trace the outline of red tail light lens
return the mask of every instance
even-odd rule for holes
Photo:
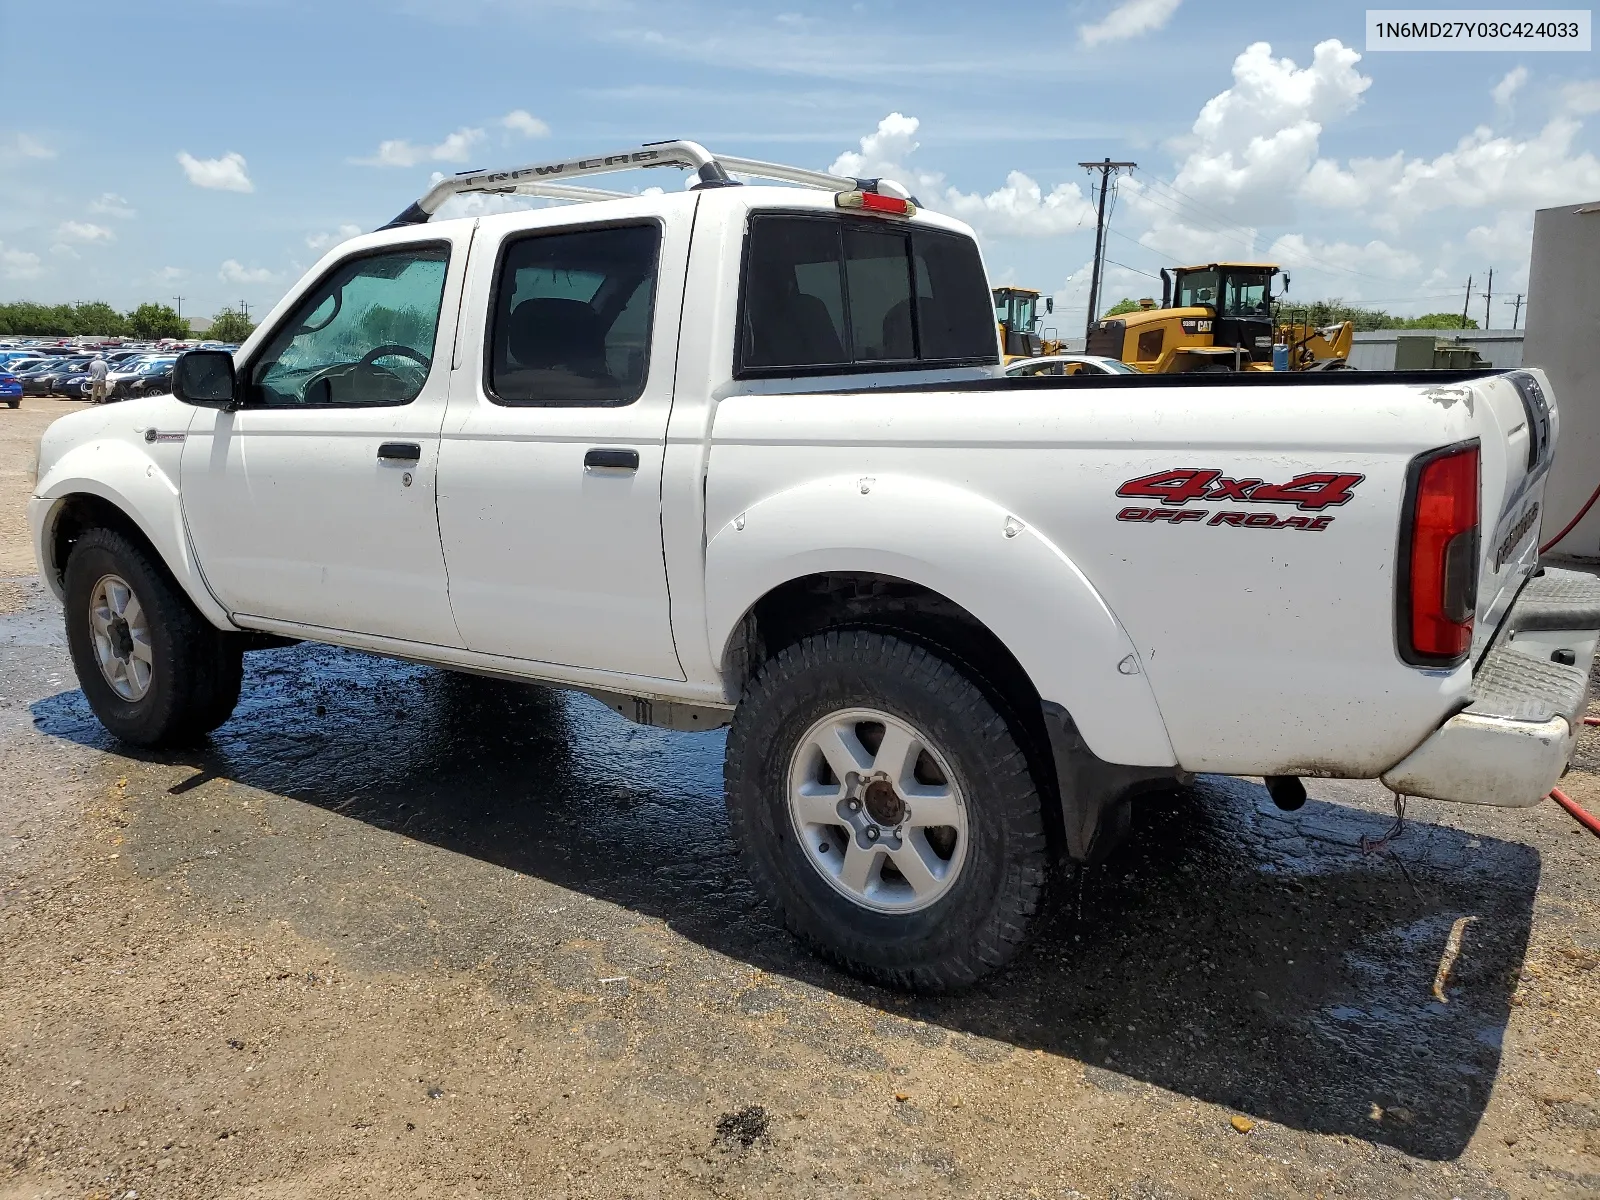
[[[913,203],[905,199],[879,193],[863,191],[837,192],[835,199],[837,207],[889,215],[908,217],[916,215],[917,209]]]
[[[1453,666],[1465,659],[1472,642],[1478,570],[1480,453],[1477,441],[1423,454],[1411,463],[1400,550],[1399,636],[1401,656],[1409,663],[1422,666]]]

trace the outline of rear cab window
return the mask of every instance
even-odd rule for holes
[[[825,215],[756,212],[749,218],[740,301],[735,377],[747,378],[992,365],[999,361],[991,294],[975,242],[962,235],[934,229]]]

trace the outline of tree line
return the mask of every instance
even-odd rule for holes
[[[168,305],[147,302],[123,314],[103,301],[49,305],[26,301],[0,303],[0,336],[119,337],[153,340],[165,338],[182,339],[193,336],[187,321]],[[225,309],[216,315],[206,336],[212,340],[235,343],[242,342],[255,326],[237,310]]]
[[[1413,329],[1478,329],[1478,322],[1472,317],[1463,318],[1459,312],[1437,312],[1409,318],[1394,315],[1382,310],[1350,304],[1338,298],[1302,303],[1278,303],[1275,308],[1277,320],[1317,327],[1351,321],[1356,332]],[[1140,310],[1139,302],[1126,297],[1103,315],[1113,317]]]

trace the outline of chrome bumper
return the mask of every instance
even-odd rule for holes
[[[1474,701],[1381,777],[1387,788],[1405,795],[1505,807],[1527,807],[1541,802],[1565,772],[1586,705],[1591,668],[1600,634],[1600,580],[1587,574],[1547,568],[1525,587],[1474,674]]]

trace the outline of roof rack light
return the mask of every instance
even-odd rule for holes
[[[911,217],[917,215],[917,206],[909,199],[861,190],[838,192],[835,197],[836,207],[894,216]]]

